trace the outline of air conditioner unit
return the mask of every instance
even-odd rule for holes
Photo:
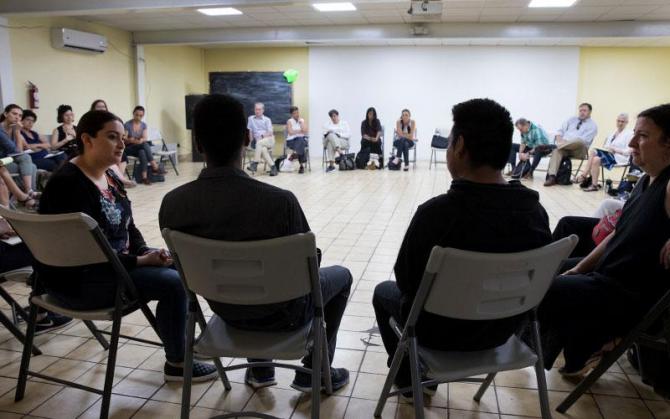
[[[443,5],[441,1],[429,0],[423,0],[421,1],[411,1],[410,7],[407,13],[413,16],[419,16],[442,15]]]
[[[61,49],[91,53],[104,53],[108,46],[107,38],[101,35],[64,28],[52,28],[51,33],[52,46],[57,49]]]

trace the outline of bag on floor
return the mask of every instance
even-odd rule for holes
[[[571,179],[572,173],[572,165],[570,157],[564,157],[561,161],[559,168],[556,175],[556,183],[560,185],[571,185],[572,183]]]
[[[512,173],[512,177],[518,179],[523,177],[530,173],[532,165],[531,164],[530,160],[525,160],[527,161],[521,161],[517,164]]]
[[[340,155],[338,164],[339,166],[339,170],[342,171],[354,170],[356,167],[355,158],[355,154],[353,153],[348,153],[350,154],[346,154]]]
[[[401,169],[402,161],[403,160],[399,160],[398,164],[394,163],[393,159],[390,159],[388,165],[387,164],[388,169],[394,171],[398,171]]]
[[[367,164],[370,158],[370,153],[366,150],[360,150],[357,155],[356,153],[355,161],[355,165],[357,169],[366,169]]]
[[[161,174],[153,172],[152,168],[149,165],[147,168],[147,174],[148,178],[152,183],[159,182],[165,182],[165,176]],[[142,183],[142,168],[139,163],[134,165],[133,174],[133,179],[138,183]],[[165,168],[164,163],[159,163],[159,170],[164,172]]]

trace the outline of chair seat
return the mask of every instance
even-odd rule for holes
[[[49,311],[57,313],[66,316],[82,320],[92,320],[109,321],[113,320],[114,306],[91,310],[77,310],[65,307],[56,299],[47,294],[31,297],[31,302],[36,305]],[[133,306],[129,306],[122,312],[127,313],[135,310],[137,308]]]
[[[447,150],[448,147],[446,147],[444,148],[431,146],[432,151],[433,150],[440,151]]]
[[[266,332],[242,330],[226,324],[220,317],[215,315],[210,319],[204,332],[200,336],[194,348],[195,354],[214,357],[233,357],[264,358],[288,360],[301,359],[307,352],[312,322],[294,331],[288,332]]]
[[[538,356],[524,343],[517,336],[512,336],[505,344],[488,350],[465,352],[456,352],[435,350],[419,347],[420,357],[428,369],[428,374],[430,378],[446,381],[451,381],[483,374],[501,371],[521,369],[535,364]]]
[[[167,156],[176,155],[176,150],[169,151],[165,151],[161,150],[162,151],[153,151],[152,154],[160,156]]]

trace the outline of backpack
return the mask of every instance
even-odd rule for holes
[[[532,165],[531,164],[530,160],[525,160],[527,161],[521,161],[517,164],[512,173],[512,178],[516,178],[518,179],[523,177],[527,175],[531,170]]]
[[[355,165],[357,169],[366,169],[366,166],[368,161],[370,157],[370,155],[369,151],[365,150],[361,150],[357,155],[356,153],[355,161]]]
[[[148,167],[147,172],[148,179],[152,182],[165,182],[165,176],[161,174],[153,173],[152,167]],[[135,181],[139,183],[142,182],[142,168],[139,163],[134,165],[133,173],[133,177]],[[159,168],[164,172],[164,163],[159,163]]]
[[[393,159],[390,159],[388,164],[387,165],[388,169],[394,171],[398,171],[401,169],[402,161],[401,159],[396,165],[393,161]]]
[[[354,153],[350,153],[348,154],[340,155],[338,163],[340,171],[344,171],[353,170],[356,168],[355,165],[355,155]]]
[[[572,168],[571,159],[568,157],[564,157],[561,161],[559,168],[556,174],[556,180],[557,184],[562,185],[571,185],[572,183],[571,179],[572,173]]]

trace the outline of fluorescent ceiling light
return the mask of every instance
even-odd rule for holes
[[[352,3],[348,2],[339,2],[335,3],[315,3],[311,5],[317,10],[323,12],[349,11],[355,11],[356,7]]]
[[[528,6],[528,7],[535,8],[550,8],[569,7],[573,5],[577,0],[532,0]]]
[[[223,8],[213,8],[197,9],[197,11],[203,14],[210,16],[222,16],[237,15],[241,15],[242,13],[241,11],[234,8],[228,7]]]

